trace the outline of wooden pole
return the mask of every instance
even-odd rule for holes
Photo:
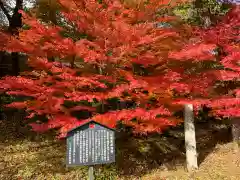
[[[185,141],[186,155],[187,167],[188,171],[192,171],[193,170],[198,169],[197,157],[196,142],[195,131],[194,120],[193,105],[191,104],[186,104],[184,108],[185,108],[184,113],[184,125],[185,137]]]
[[[94,171],[93,166],[90,166],[88,172],[88,174],[89,180],[94,180]]]
[[[234,151],[238,151],[239,150],[240,138],[240,122],[239,118],[235,118],[237,117],[231,119],[232,131],[232,136],[234,147]]]
[[[232,138],[234,146],[234,151],[239,151],[240,139],[240,117],[235,117],[231,119],[232,131]],[[238,99],[239,97],[240,96],[235,97]]]

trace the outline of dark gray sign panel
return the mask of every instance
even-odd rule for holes
[[[115,162],[115,131],[112,129],[98,123],[94,121],[91,121],[74,129],[69,132],[67,138],[67,166],[88,165],[105,164]]]

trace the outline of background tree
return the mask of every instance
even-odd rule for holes
[[[229,4],[218,2],[220,1],[214,0],[193,0],[195,1],[190,1],[183,4],[180,4],[173,10],[175,14],[179,16],[185,21],[191,24],[205,27],[206,28],[216,24],[226,13],[230,8]]]
[[[202,99],[196,100],[192,102],[197,106],[206,105],[211,108],[212,114],[220,119],[227,118],[233,118],[233,138],[239,141],[240,131],[239,118],[240,114],[239,93],[240,76],[239,61],[240,55],[239,36],[240,14],[240,6],[233,5],[231,9],[221,21],[217,25],[210,28],[206,29],[200,27],[196,29],[196,36],[199,37],[199,43],[215,44],[217,48],[212,53],[216,54],[216,59],[215,63],[208,64],[208,67],[213,66],[219,70],[213,73],[218,76],[217,81],[208,99]],[[188,58],[188,57],[183,48],[181,57],[177,53],[179,59],[184,59]]]
[[[18,36],[18,29],[22,27],[22,23],[21,16],[18,11],[23,9],[23,0],[17,0],[13,2],[12,1],[10,2],[0,0],[0,7],[2,11],[6,17],[9,25],[7,29],[7,32],[11,34],[11,35]],[[19,56],[17,52],[13,52],[11,55],[12,65],[12,75],[19,75],[20,70],[19,65]],[[11,10],[11,5],[8,3],[15,3],[15,7]]]
[[[60,7],[57,0],[36,0],[36,3],[34,8],[36,9],[36,16],[47,22],[50,22],[54,24],[57,24],[57,14],[59,10]]]

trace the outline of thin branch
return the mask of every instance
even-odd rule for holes
[[[1,8],[3,12],[6,16],[9,22],[11,21],[11,17],[8,11],[4,6],[3,2],[0,0],[0,8]]]

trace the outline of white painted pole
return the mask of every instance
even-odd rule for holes
[[[237,117],[231,119],[231,121],[232,125],[231,123],[232,127],[232,137],[234,149],[234,151],[237,151],[235,152],[239,151],[240,137],[240,122],[239,118],[235,118]]]
[[[184,117],[184,123],[185,139],[186,157],[187,168],[189,172],[190,171],[197,169],[198,169],[197,155],[196,144],[195,128],[194,124],[194,120],[193,105],[191,104],[185,104]]]
[[[234,117],[231,119],[232,131],[232,138],[234,147],[234,151],[237,152],[239,151],[240,141],[240,118],[238,117]],[[238,99],[239,99],[239,96],[235,97]]]
[[[94,176],[94,170],[93,166],[90,166],[88,172],[89,180],[94,180],[95,179]]]

